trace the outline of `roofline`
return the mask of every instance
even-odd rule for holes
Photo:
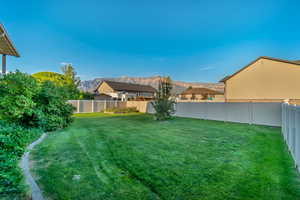
[[[2,29],[4,33],[4,36],[8,42],[8,43],[10,47],[14,53],[16,55],[12,55],[10,56],[20,57],[20,55],[15,47],[13,43],[10,39],[7,33],[7,32],[4,27],[3,24],[0,23],[0,29]],[[9,54],[4,54],[7,55],[11,55]]]
[[[94,92],[97,92],[100,86],[103,82],[106,82],[104,80],[100,82],[96,88],[95,90],[94,88]]]
[[[194,88],[191,89],[197,89],[197,88],[204,89],[205,89],[211,92],[215,95],[221,94],[220,95],[224,94],[224,92],[218,91],[213,89],[202,87],[196,87]],[[188,94],[194,94],[192,93],[185,93],[189,90],[192,90],[189,88],[188,88],[181,93],[179,94],[183,95]],[[198,94],[200,94],[199,92]]]
[[[231,75],[225,77],[218,82],[222,82],[224,83],[231,78],[237,74],[244,70],[250,66],[254,63],[261,59],[265,59],[274,61],[286,63],[291,64],[300,65],[300,63],[292,61],[282,59],[274,58],[265,56],[261,56],[259,57],[253,61],[248,64],[244,67],[239,70]]]
[[[97,92],[102,83],[104,83],[105,81],[109,86],[109,83],[108,84],[107,82],[111,82],[121,83],[135,85],[145,86],[152,87],[155,91],[152,92],[154,93],[158,91],[153,87],[149,85],[145,85],[130,83],[122,82],[114,81],[106,80],[102,80],[98,85],[94,91],[95,92]],[[127,90],[125,91],[130,91],[134,92],[136,90]],[[113,90],[118,91],[123,91],[121,90],[116,90],[112,88]]]

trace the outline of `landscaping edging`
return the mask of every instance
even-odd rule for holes
[[[29,154],[32,149],[38,144],[42,142],[47,135],[46,133],[43,133],[40,138],[35,141],[34,142],[27,146],[26,150],[27,150],[23,155],[21,159],[20,166],[21,168],[27,184],[29,185],[31,192],[31,194],[32,200],[44,200],[40,189],[38,186],[30,173],[29,162]]]

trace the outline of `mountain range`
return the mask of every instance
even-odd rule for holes
[[[96,78],[92,80],[81,81],[79,88],[83,91],[89,92],[93,92],[96,88],[98,84],[104,80],[107,80],[121,82],[132,83],[146,85],[150,85],[155,88],[157,89],[158,87],[159,82],[160,78],[159,76],[149,77],[133,77],[121,76],[123,77],[109,78]],[[223,92],[224,90],[224,84],[222,83],[214,83],[194,82],[173,81],[172,80],[173,86],[172,94],[179,94],[189,87],[202,87],[211,89]]]

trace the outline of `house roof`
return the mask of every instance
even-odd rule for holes
[[[216,91],[211,89],[205,88],[189,88],[180,94],[183,94],[181,95],[194,94],[203,94],[208,95],[206,94],[215,95],[220,95],[225,93],[218,91]]]
[[[100,87],[103,82],[107,83],[113,90],[118,91],[136,92],[148,92],[155,93],[156,91],[156,89],[151,86],[147,85],[143,85],[130,83],[120,82],[104,80],[98,86],[95,91],[97,91],[99,87]]]
[[[261,59],[266,59],[275,61],[280,62],[291,64],[298,65],[300,65],[300,61],[299,60],[293,61],[281,59],[264,56],[260,56],[262,57],[259,57],[236,72],[231,75],[225,77],[218,82],[224,82],[224,83],[228,80],[242,71],[249,67],[254,63]]]
[[[11,55],[11,56],[20,57],[19,53],[17,51],[12,42],[9,38],[7,32],[5,30],[3,25],[1,23],[0,26],[0,54]]]

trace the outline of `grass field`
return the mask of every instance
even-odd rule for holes
[[[161,122],[154,121],[152,115],[139,114],[117,115],[91,114],[77,115],[74,123],[67,129],[51,133],[42,144],[38,146],[32,154],[33,166],[33,172],[46,196],[52,199],[83,199],[90,200],[97,199],[120,200],[132,199],[136,200],[149,199],[176,200],[187,199],[194,200],[199,199],[203,200],[248,199],[279,199],[300,199],[300,188],[299,179],[281,136],[279,128],[183,118],[175,118],[169,121]]]

